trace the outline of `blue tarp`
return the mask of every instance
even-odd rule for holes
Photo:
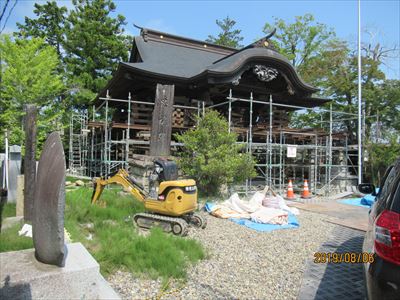
[[[338,202],[349,205],[357,206],[361,207],[370,208],[370,206],[369,205],[365,205],[361,203],[361,199],[363,198],[349,198],[351,199],[346,199],[338,200]]]
[[[243,219],[231,218],[230,220],[236,223],[258,231],[262,231],[267,232],[280,229],[298,228],[300,226],[298,221],[295,215],[291,213],[289,213],[288,220],[288,224],[286,225],[264,224],[254,222],[248,219]],[[211,203],[206,203],[205,207],[208,212],[211,212],[212,208],[215,204]]]
[[[367,194],[369,195],[365,195],[361,200],[361,204],[363,205],[366,205],[370,207],[375,201],[376,196],[372,196],[371,194]]]
[[[345,204],[357,206],[365,207],[369,208],[374,204],[376,196],[373,196],[372,194],[368,194],[361,198],[354,198],[338,200],[338,202]],[[376,188],[375,193],[378,194],[379,190],[379,188]]]

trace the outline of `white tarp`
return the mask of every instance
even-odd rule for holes
[[[241,200],[237,193],[233,194],[229,199],[220,204],[215,205],[212,209],[211,214],[221,218],[241,218],[250,219],[255,222],[259,223],[278,224],[280,225],[288,223],[288,212],[295,214],[299,213],[297,209],[288,207],[283,198],[272,192],[273,196],[266,196],[268,189],[267,187],[263,192],[256,192],[249,201]]]

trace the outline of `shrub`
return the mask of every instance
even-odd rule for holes
[[[182,170],[189,176],[196,179],[200,192],[209,195],[214,195],[218,193],[223,184],[233,184],[242,182],[247,178],[255,176],[255,163],[250,153],[243,153],[243,145],[236,144],[237,138],[237,134],[232,132],[228,133],[228,123],[217,111],[209,110],[198,121],[198,126],[194,129],[189,130],[182,134],[176,135],[176,138],[185,145],[179,157],[179,164]]]

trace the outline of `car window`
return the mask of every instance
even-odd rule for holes
[[[400,173],[400,159],[399,159],[390,170],[389,174],[385,174],[384,183],[381,187],[379,193],[377,197],[377,201],[379,202],[379,206],[387,207],[391,205],[390,201],[392,197],[391,196],[395,191],[395,187],[394,185],[397,180],[398,176]]]
[[[400,177],[399,175],[396,183],[397,185],[396,191],[392,200],[391,207],[390,209],[395,212],[400,213]]]
[[[392,165],[390,166],[386,169],[386,170],[382,179],[381,180],[379,187],[380,187],[379,191],[377,195],[378,200],[379,199],[381,194],[382,194],[383,187],[385,186],[385,183],[388,176],[393,167],[393,165]]]
[[[396,176],[396,168],[394,167],[392,167],[390,171],[387,175],[384,181],[384,183],[380,188],[379,195],[378,193],[377,201],[386,201],[391,191],[391,188]]]

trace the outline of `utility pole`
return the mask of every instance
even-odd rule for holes
[[[361,84],[361,70],[362,72],[361,65],[361,0],[358,0],[358,183],[361,184],[362,182],[362,102],[361,95],[362,97]]]

